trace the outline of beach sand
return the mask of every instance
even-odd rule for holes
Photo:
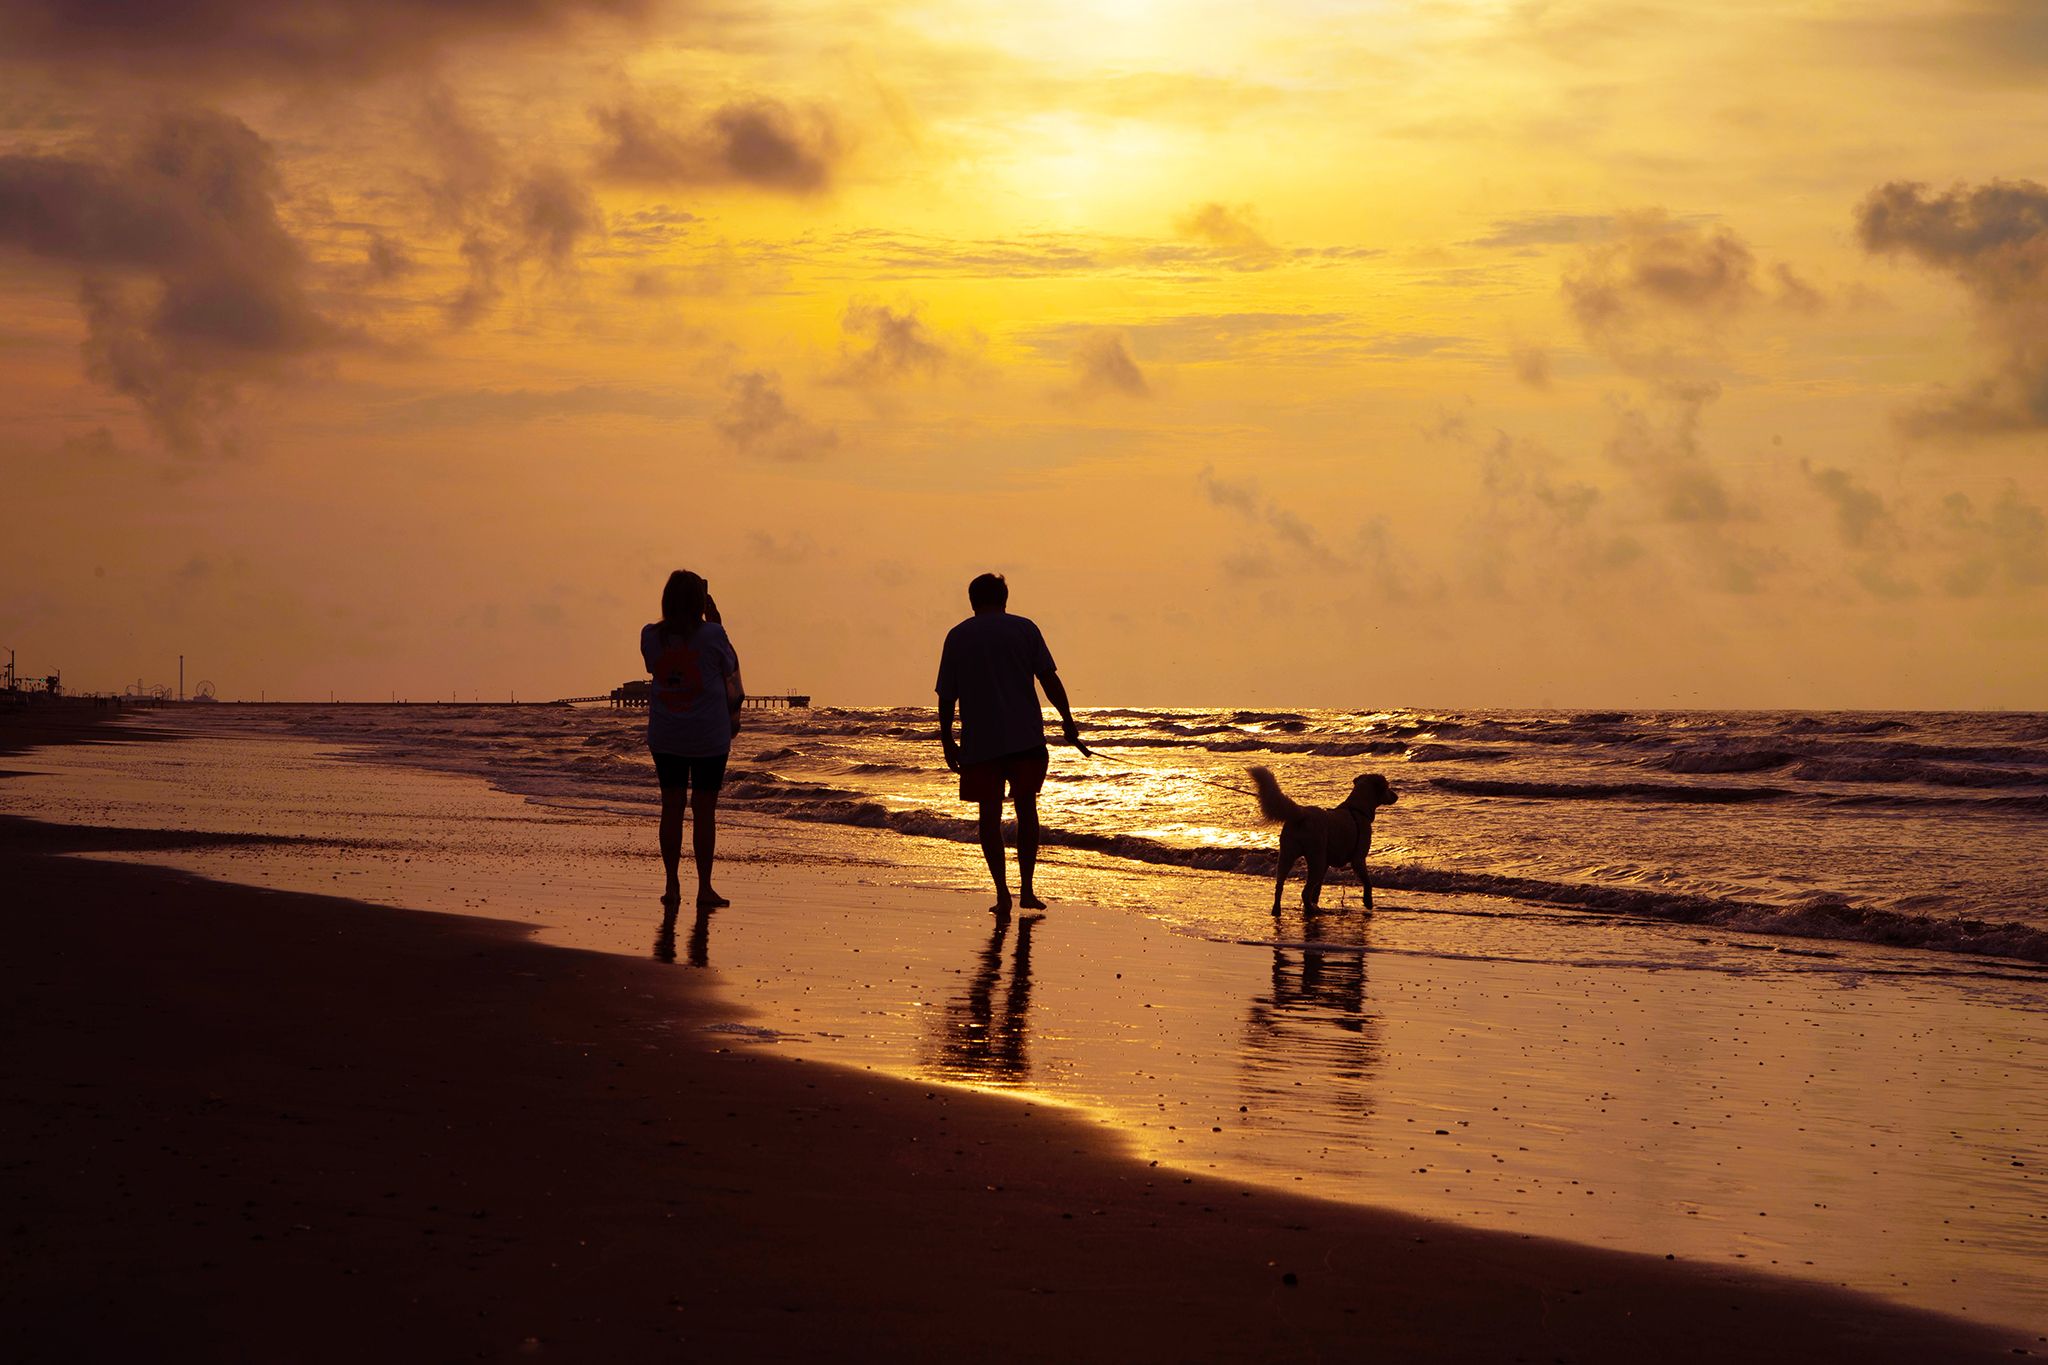
[[[720,962],[750,934],[804,943],[806,922],[890,913],[944,926],[905,956],[954,954],[953,992],[935,1004],[926,1071],[989,1089],[1032,1079],[1026,1016],[1044,1023],[1058,996],[1017,1000],[1016,930],[982,979],[990,924],[977,897],[749,862],[731,864],[734,907],[702,927],[686,912],[667,951],[626,868],[617,904],[542,858],[447,878],[451,864],[332,841],[333,801],[234,820],[149,818],[150,802],[109,798],[0,822],[0,883],[10,888],[0,1225],[8,1230],[0,1303],[21,1359],[104,1359],[126,1352],[208,1359],[485,1358],[695,1359],[722,1350],[752,1358],[1634,1360],[1967,1360],[2043,1349],[2038,1338],[1718,1264],[1636,1255],[1360,1207],[1159,1160],[1162,1141],[1043,1101],[841,1066],[778,1043],[748,999],[764,983]],[[1057,906],[1055,923],[1109,953],[1111,915]],[[513,920],[571,884],[579,914],[556,909],[542,934]],[[1128,1003],[1194,1009],[1190,992],[1167,981]],[[860,989],[843,970],[818,976],[820,993]],[[385,904],[309,893],[320,878]],[[796,966],[851,951],[837,932]],[[205,864],[213,879],[133,860]],[[571,824],[567,833],[603,845],[603,827]]]

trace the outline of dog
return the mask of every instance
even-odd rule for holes
[[[1370,914],[1373,902],[1366,864],[1377,807],[1397,802],[1397,794],[1379,774],[1359,774],[1350,793],[1342,803],[1330,809],[1305,807],[1285,795],[1268,768],[1254,767],[1248,770],[1257,790],[1260,812],[1269,820],[1282,822],[1272,914],[1279,915],[1285,884],[1296,860],[1305,858],[1308,866],[1301,899],[1305,911],[1317,911],[1324,877],[1331,865],[1350,866],[1359,876],[1365,909]]]

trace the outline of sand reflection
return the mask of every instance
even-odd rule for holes
[[[1305,914],[1300,941],[1276,940],[1271,950],[1270,989],[1252,1002],[1247,1015],[1242,1052],[1244,1087],[1249,1097],[1274,1100],[1284,1095],[1290,1106],[1301,1104],[1304,1076],[1325,1092],[1328,1110],[1362,1117],[1373,1112],[1371,1082],[1381,1060],[1381,1033],[1378,1016],[1367,1009],[1367,971],[1371,919],[1358,913]]]
[[[1030,1077],[1027,1023],[1031,992],[1031,936],[1043,916],[1026,914],[1013,920],[1009,916],[997,917],[965,989],[937,1012],[925,1046],[924,1069],[931,1076],[951,1081],[990,1086],[1018,1086]],[[1005,947],[1014,927],[1015,951],[1006,964]]]
[[[713,910],[709,908],[697,908],[687,943],[685,961],[688,966],[700,968],[709,967],[708,949],[710,920]],[[652,952],[653,959],[672,964],[677,960],[677,928],[679,916],[679,907],[666,907],[658,929]]]

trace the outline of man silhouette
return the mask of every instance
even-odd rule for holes
[[[978,803],[980,843],[998,894],[992,912],[1003,917],[1011,911],[1002,828],[1002,808],[1006,783],[1016,812],[1021,906],[1034,911],[1045,908],[1032,887],[1039,840],[1037,797],[1045,780],[1049,759],[1034,678],[1062,718],[1065,739],[1086,755],[1066,692],[1039,629],[1030,619],[1007,613],[1008,588],[1002,576],[988,572],[973,579],[967,591],[975,614],[952,628],[945,640],[937,681],[941,741],[948,768],[960,774],[960,799]],[[957,705],[962,735],[956,743],[953,727]]]

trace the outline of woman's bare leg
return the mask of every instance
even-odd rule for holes
[[[718,895],[712,886],[711,878],[716,846],[716,824],[717,792],[700,790],[692,798],[693,851],[698,877],[697,905],[701,908],[713,908],[728,905],[729,901]]]
[[[666,876],[663,903],[673,906],[680,903],[679,863],[681,854],[683,817],[687,801],[687,791],[681,788],[662,787],[661,792],[662,803],[659,825],[659,845]]]

